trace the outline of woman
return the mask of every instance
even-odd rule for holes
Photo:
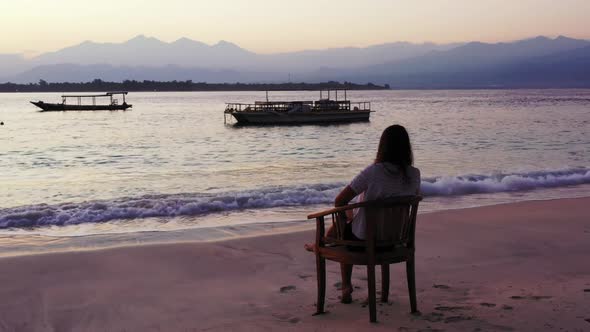
[[[375,161],[356,176],[338,195],[335,200],[335,207],[346,205],[354,198],[360,195],[360,201],[366,201],[394,196],[411,195],[419,194],[420,182],[420,171],[413,166],[413,155],[410,140],[406,129],[400,125],[392,125],[384,130],[381,137]],[[365,223],[364,212],[361,208],[352,216],[348,216],[349,221],[346,226],[345,237],[351,240],[365,240]],[[351,283],[352,265],[341,264],[342,284],[342,295],[341,302],[349,304],[352,300],[351,294],[353,290]],[[313,245],[306,245],[306,249],[313,249]],[[327,235],[333,234],[333,229],[329,229]]]

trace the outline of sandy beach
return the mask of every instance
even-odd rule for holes
[[[309,230],[213,242],[184,243],[115,248],[103,250],[0,258],[0,331],[270,331],[279,330],[302,331],[355,331],[359,330],[394,331],[589,331],[590,325],[590,198],[527,202],[439,212],[419,215],[417,230],[417,275],[419,316],[411,316],[403,264],[392,267],[390,303],[378,305],[378,324],[369,323],[368,310],[363,303],[366,296],[365,269],[359,266],[354,272],[354,302],[348,305],[340,304],[338,298],[339,267],[328,261],[327,315],[313,316],[316,287],[314,256],[302,249],[304,243],[313,241],[312,221]]]

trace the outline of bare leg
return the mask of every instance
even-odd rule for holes
[[[326,233],[326,237],[336,237],[335,231],[336,233],[336,231],[334,226],[330,226]],[[304,244],[304,249],[308,251],[313,252],[315,249],[315,243],[306,243],[308,244]]]
[[[346,215],[348,221],[352,221],[354,217],[354,211],[352,210],[347,210],[345,211]]]
[[[353,288],[351,282],[351,280],[353,265],[345,264],[340,264],[341,268],[342,284],[342,294],[341,303],[352,303],[352,296]]]
[[[335,232],[336,232],[335,228],[332,224],[332,226],[330,226],[326,233],[326,237],[328,237],[335,238],[336,236]]]

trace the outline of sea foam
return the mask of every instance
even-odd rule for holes
[[[500,173],[489,175],[469,175],[452,177],[448,176],[422,179],[421,187],[422,193],[426,196],[441,196],[462,195],[482,193],[491,193],[521,191],[537,189],[558,187],[590,183],[590,168],[574,168],[558,170],[539,171],[516,173]]]
[[[327,184],[303,185],[288,187],[274,187],[255,190],[222,193],[213,195],[193,193],[158,195],[146,195],[138,197],[129,197],[107,200],[57,204],[53,205],[43,204],[15,207],[0,210],[0,229],[13,228],[28,228],[55,225],[66,225],[86,223],[97,223],[123,219],[137,219],[153,217],[198,216],[214,213],[234,211],[238,210],[311,205],[320,204],[331,204],[339,191],[346,183],[331,183]],[[510,192],[586,184],[590,183],[590,167],[516,173],[502,173],[487,175],[471,175],[424,178],[421,184],[421,191],[424,196],[455,196],[484,193]]]

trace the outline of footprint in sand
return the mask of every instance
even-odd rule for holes
[[[281,321],[286,322],[293,324],[299,323],[298,322],[302,320],[298,317],[295,317],[290,315],[287,313],[273,313],[272,316]]]
[[[504,305],[502,307],[503,310],[513,310],[513,307],[512,306]]]
[[[584,292],[590,292],[590,288],[586,289],[584,289]]]
[[[491,324],[488,325],[489,329],[484,330],[486,331],[514,331],[514,328],[507,326]]]
[[[290,291],[296,290],[296,286],[290,285],[286,286],[284,286],[280,288],[280,292],[282,293],[286,293]]]
[[[494,307],[497,305],[493,303],[482,302],[481,304],[480,302],[480,306],[490,307]]]
[[[434,310],[443,311],[447,311],[452,312],[460,310],[469,310],[473,308],[466,306],[438,306],[434,308],[436,309]]]
[[[433,288],[442,289],[449,289],[452,287],[442,284],[435,284],[434,283]]]
[[[516,300],[535,300],[535,301],[547,299],[551,299],[553,297],[551,296],[512,296],[509,298]]]
[[[424,315],[421,316],[421,319],[425,320],[429,322],[439,322],[443,320],[444,319],[444,315],[441,313],[440,313],[435,312],[431,313]]]
[[[444,322],[447,323],[451,323],[465,321],[473,319],[471,318],[473,317],[465,316],[452,316],[444,319]]]

